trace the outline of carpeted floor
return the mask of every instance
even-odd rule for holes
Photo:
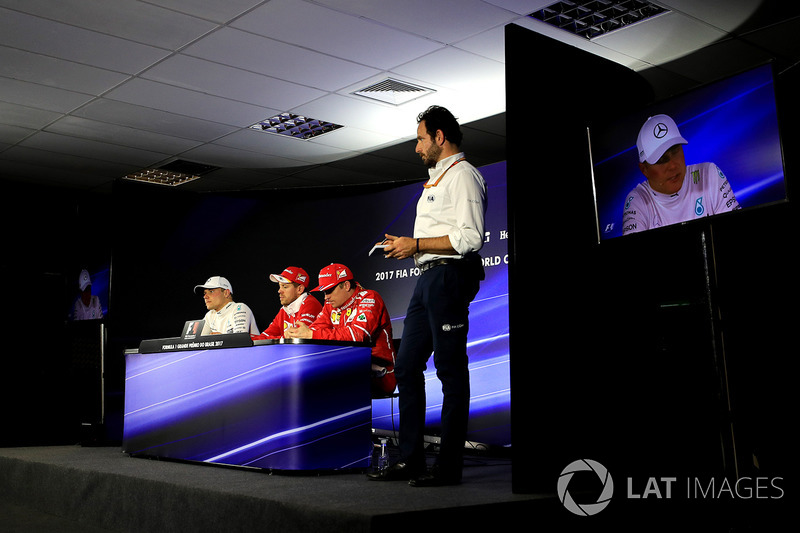
[[[0,448],[0,500],[2,504],[1,532],[135,532],[270,531],[275,533],[304,531],[391,532],[420,526],[476,529],[494,527],[498,517],[522,516],[536,508],[543,515],[554,510],[555,495],[512,495],[510,459],[468,457],[463,484],[454,487],[414,488],[403,482],[369,482],[362,472],[320,474],[286,474],[129,457],[114,447],[57,446],[53,447]]]

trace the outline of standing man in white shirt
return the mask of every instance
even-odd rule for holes
[[[211,276],[204,284],[195,286],[194,290],[196,294],[202,293],[204,301],[208,310],[204,318],[205,322],[202,335],[241,333],[260,334],[252,312],[246,304],[234,302],[232,296],[232,287],[230,283],[225,277],[217,276]]]
[[[400,460],[389,468],[369,477],[378,480],[408,480],[411,486],[437,486],[461,483],[469,409],[470,394],[467,343],[469,305],[476,295],[484,275],[482,263],[478,252],[483,246],[487,191],[486,183],[478,170],[467,161],[460,149],[462,134],[456,118],[444,107],[432,106],[418,116],[416,152],[430,171],[418,202],[413,237],[386,235],[386,257],[400,259],[413,258],[421,272],[409,304],[395,369],[399,393],[399,436]],[[434,465],[428,471],[424,452],[424,435],[426,404],[424,373],[431,353],[442,388],[441,445]]]

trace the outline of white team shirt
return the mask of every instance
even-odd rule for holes
[[[88,306],[84,304],[81,298],[78,298],[75,302],[73,312],[73,320],[85,320],[102,319],[103,317],[102,307],[97,295],[92,295]]]
[[[413,238],[439,237],[447,234],[457,255],[440,255],[425,253],[415,255],[415,261],[418,265],[442,257],[461,257],[466,253],[479,251],[483,245],[487,190],[485,180],[477,169],[466,161],[462,152],[439,161],[434,168],[429,169],[429,179],[418,201]]]
[[[226,334],[247,332],[245,333],[257,334],[261,333],[257,326],[252,312],[246,304],[242,303],[230,302],[219,311],[209,310],[204,317],[205,324],[201,335],[209,335],[213,333],[219,333]]]
[[[723,173],[714,163],[707,162],[698,164],[688,165],[681,189],[673,195],[667,195],[654,191],[646,181],[639,184],[630,192],[626,200],[623,212],[623,235],[692,220],[724,212],[741,209],[728,180]]]

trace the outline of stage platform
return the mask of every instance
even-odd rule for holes
[[[137,532],[272,532],[375,532],[386,533],[443,527],[447,530],[495,530],[500,522],[508,525],[535,515],[540,525],[565,512],[554,494],[512,494],[510,458],[468,456],[462,485],[432,488],[414,488],[403,482],[370,482],[361,470],[338,473],[272,473],[265,471],[130,457],[118,447],[87,447],[75,445],[14,448],[0,448],[0,531],[26,533],[53,532],[66,533]]]

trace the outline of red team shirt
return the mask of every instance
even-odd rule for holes
[[[394,373],[395,354],[392,337],[391,319],[382,297],[376,291],[363,288],[360,284],[356,284],[356,290],[352,297],[339,308],[334,308],[329,304],[325,304],[313,324],[309,326],[313,333],[313,339],[318,339],[373,343],[372,354],[373,361],[386,369],[386,373],[373,380],[373,388],[385,394],[391,393],[395,388],[396,384]]]
[[[322,304],[313,296],[305,292],[296,300],[290,304],[282,307],[272,322],[265,331],[258,335],[251,336],[254,340],[273,339],[283,337],[285,328],[294,327],[302,323],[310,326],[314,321],[322,309]]]

